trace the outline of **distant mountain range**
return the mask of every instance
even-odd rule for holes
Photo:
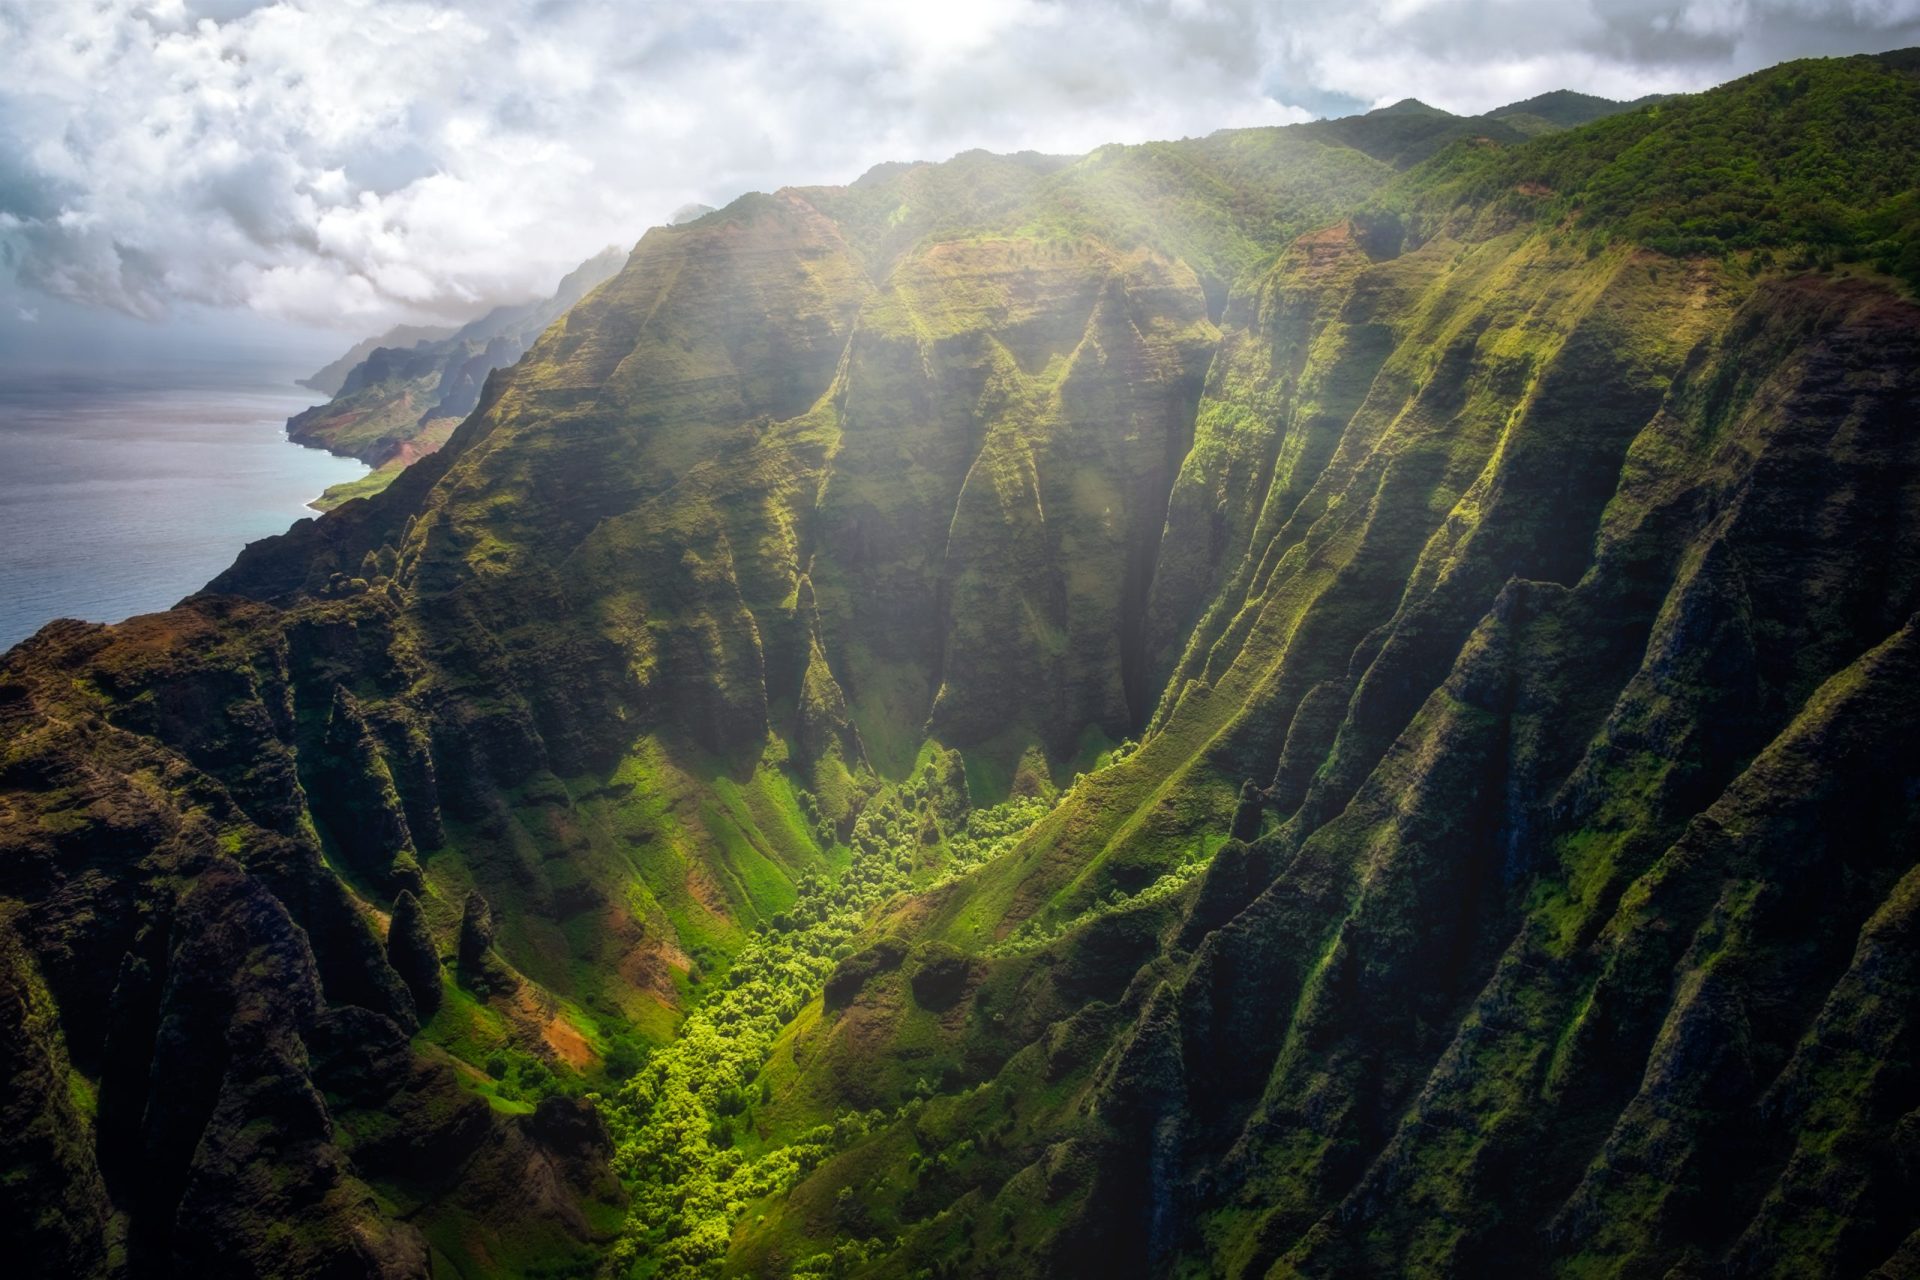
[[[288,419],[288,437],[301,444],[360,459],[375,469],[366,478],[330,489],[313,505],[324,510],[349,499],[379,493],[404,466],[439,449],[458,422],[475,407],[488,374],[517,360],[548,327],[591,290],[617,273],[625,259],[625,252],[611,246],[566,275],[550,298],[499,308],[454,331],[402,326],[360,343],[300,384],[330,393],[332,400]]]
[[[297,385],[321,392],[329,397],[339,394],[350,373],[379,348],[404,349],[445,339],[457,332],[458,326],[439,326],[397,325],[380,335],[361,340],[340,357],[326,365],[309,377],[297,381]]]

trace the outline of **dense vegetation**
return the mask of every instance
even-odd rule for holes
[[[955,876],[1003,852],[1048,806],[1034,800],[970,812],[949,836],[939,832],[939,814],[964,810],[964,799],[936,793],[941,785],[931,767],[902,792],[868,808],[854,824],[852,862],[834,884],[814,876],[802,881],[794,904],[732,962],[724,988],[693,1009],[673,1042],[663,1048],[602,1107],[617,1141],[616,1164],[637,1186],[628,1235],[613,1256],[642,1275],[698,1275],[725,1255],[737,1219],[748,1203],[785,1191],[827,1156],[869,1133],[880,1114],[844,1111],[779,1141],[753,1133],[757,1111],[774,1101],[770,1082],[756,1082],[778,1035],[819,992],[836,964],[851,961],[871,910],[915,884],[915,869],[933,867]]]
[[[1920,92],[1911,56],[1811,61],[1745,78],[1703,95],[1673,98],[1514,150],[1458,145],[1383,199],[1383,209],[1417,211],[1430,222],[1456,209],[1494,205],[1569,224],[1595,247],[1619,238],[1676,257],[1744,250],[1798,250],[1800,267],[1821,260],[1861,261],[1920,286],[1920,261],[1913,258],[1916,186],[1920,184],[1920,143],[1911,126]]]
[[[847,188],[785,189],[647,233],[624,266],[486,384],[447,443],[376,493],[252,549],[201,596],[114,628],[56,623],[0,663],[0,1058],[5,1235],[34,1274],[219,1276],[1910,1275],[1918,1271],[1920,626],[1920,315],[1910,294],[1920,89],[1911,56],[1793,63],[1706,94],[1631,106],[1552,96],[1469,121],[1411,103],[1351,120],[1058,157],[968,154],[943,165],[882,166]]]

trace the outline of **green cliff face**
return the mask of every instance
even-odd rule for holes
[[[200,597],[113,628],[56,623],[0,665],[0,1056],[24,1117],[4,1146],[17,1237],[72,1274],[1203,1275],[1907,1275],[1920,1257],[1920,1077],[1914,1076],[1920,689],[1920,309],[1912,300],[1920,90],[1910,55],[1789,65],[1707,94],[1606,115],[1578,100],[1515,104],[1553,129],[1412,110],[1179,143],[882,167],[847,188],[787,189],[660,229],[486,388],[445,446],[380,492],[251,549]]]

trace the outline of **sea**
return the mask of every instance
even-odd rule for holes
[[[298,519],[316,514],[305,505],[328,487],[366,474],[365,464],[294,444],[286,438],[285,419],[324,398],[259,365],[239,361],[116,371],[110,375],[0,369],[0,651],[11,647],[56,617],[111,622],[169,607],[225,569],[248,542],[283,532]]]

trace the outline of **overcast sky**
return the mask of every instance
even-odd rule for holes
[[[32,331],[82,332],[99,309],[182,323],[330,324],[353,336],[401,319],[466,319],[488,304],[546,292],[564,271],[609,242],[625,246],[686,201],[721,203],[748,189],[849,180],[881,159],[939,159],[970,147],[1059,151],[1345,113],[1412,95],[1465,114],[1562,86],[1616,97],[1697,89],[1790,57],[1920,45],[1920,0],[845,0],[832,3],[346,0],[0,0],[0,343],[25,351]]]

